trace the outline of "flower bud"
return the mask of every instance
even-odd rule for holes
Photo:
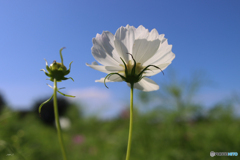
[[[60,51],[61,63],[57,62],[54,60],[52,64],[49,67],[47,62],[45,59],[46,63],[46,68],[49,73],[47,73],[43,68],[42,71],[44,71],[47,76],[51,78],[48,80],[54,81],[55,78],[58,81],[56,82],[61,82],[62,80],[66,80],[70,78],[70,79],[74,80],[70,77],[68,78],[64,77],[70,73],[71,65],[72,61],[69,65],[69,69],[67,70],[68,69],[64,66],[63,62],[62,53],[61,54],[63,48],[61,48]]]

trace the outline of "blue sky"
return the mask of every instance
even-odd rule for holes
[[[2,0],[0,3],[0,20],[1,24],[0,35],[0,69],[1,75],[0,90],[11,107],[18,109],[29,109],[35,100],[49,95],[53,92],[45,83],[52,84],[40,70],[45,68],[45,64],[44,57],[50,63],[54,60],[60,61],[59,50],[62,46],[67,48],[63,52],[64,62],[66,66],[72,61],[72,70],[69,76],[74,77],[75,83],[70,80],[60,83],[58,87],[67,87],[63,92],[79,95],[77,99],[81,99],[87,103],[94,100],[106,102],[108,99],[114,106],[118,104],[116,108],[127,105],[129,100],[129,89],[125,83],[112,83],[108,85],[110,89],[106,89],[103,84],[93,82],[97,79],[104,78],[105,74],[89,68],[84,64],[95,61],[91,53],[92,41],[96,34],[108,30],[114,34],[120,26],[132,25],[136,27],[141,25],[150,30],[156,28],[160,34],[164,34],[169,43],[173,45],[173,53],[177,54],[170,67],[182,78],[188,77],[198,70],[204,71],[213,82],[215,87],[206,88],[201,91],[202,97],[208,95],[205,101],[214,102],[220,100],[233,92],[240,92],[240,66],[239,62],[240,58],[240,0],[204,0],[192,1],[188,0],[142,1],[133,0],[129,1],[123,0],[119,1],[115,0],[94,0],[72,1],[56,0],[46,1],[48,0],[35,1],[25,0],[21,1],[13,0]],[[151,78],[158,82],[164,81],[165,77],[159,74]],[[167,76],[169,68],[164,71]],[[209,100],[209,96],[216,97]],[[104,100],[103,94],[106,95]]]

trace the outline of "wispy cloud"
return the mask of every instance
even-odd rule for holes
[[[114,95],[110,90],[102,89],[94,87],[89,87],[91,88],[87,88],[70,90],[68,93],[69,94],[76,96],[76,97],[72,99],[73,101],[78,102],[81,104],[81,108],[87,116],[88,115],[95,115],[98,117],[106,119],[111,118],[116,116],[123,110],[124,106],[124,104],[119,100],[114,98]]]
[[[109,100],[111,97],[111,95],[109,91],[107,90],[100,89],[95,87],[90,87],[92,88],[76,89],[69,91],[69,94],[76,96],[75,100],[76,99],[85,100],[91,99],[95,98],[93,99]]]

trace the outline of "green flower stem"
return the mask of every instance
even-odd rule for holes
[[[128,142],[127,151],[126,160],[129,160],[131,147],[132,134],[132,130],[133,116],[133,89],[134,83],[131,84],[130,99],[130,115],[129,130]]]
[[[56,124],[58,135],[59,142],[60,144],[63,157],[64,160],[67,160],[65,149],[63,144],[63,140],[62,136],[60,123],[59,120],[58,112],[57,99],[57,81],[54,77],[54,87],[53,85],[54,93],[54,111]]]

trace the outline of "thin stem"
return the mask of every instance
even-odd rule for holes
[[[57,99],[57,81],[58,80],[54,79],[54,87],[53,85],[54,91],[54,108],[55,120],[57,129],[59,142],[60,144],[63,157],[64,160],[67,160],[65,149],[63,144],[63,140],[62,136],[60,123],[59,120],[58,112]]]
[[[128,142],[127,151],[126,160],[129,160],[131,147],[132,134],[132,130],[133,116],[133,91],[134,83],[131,84],[130,99],[130,115],[129,130]]]

